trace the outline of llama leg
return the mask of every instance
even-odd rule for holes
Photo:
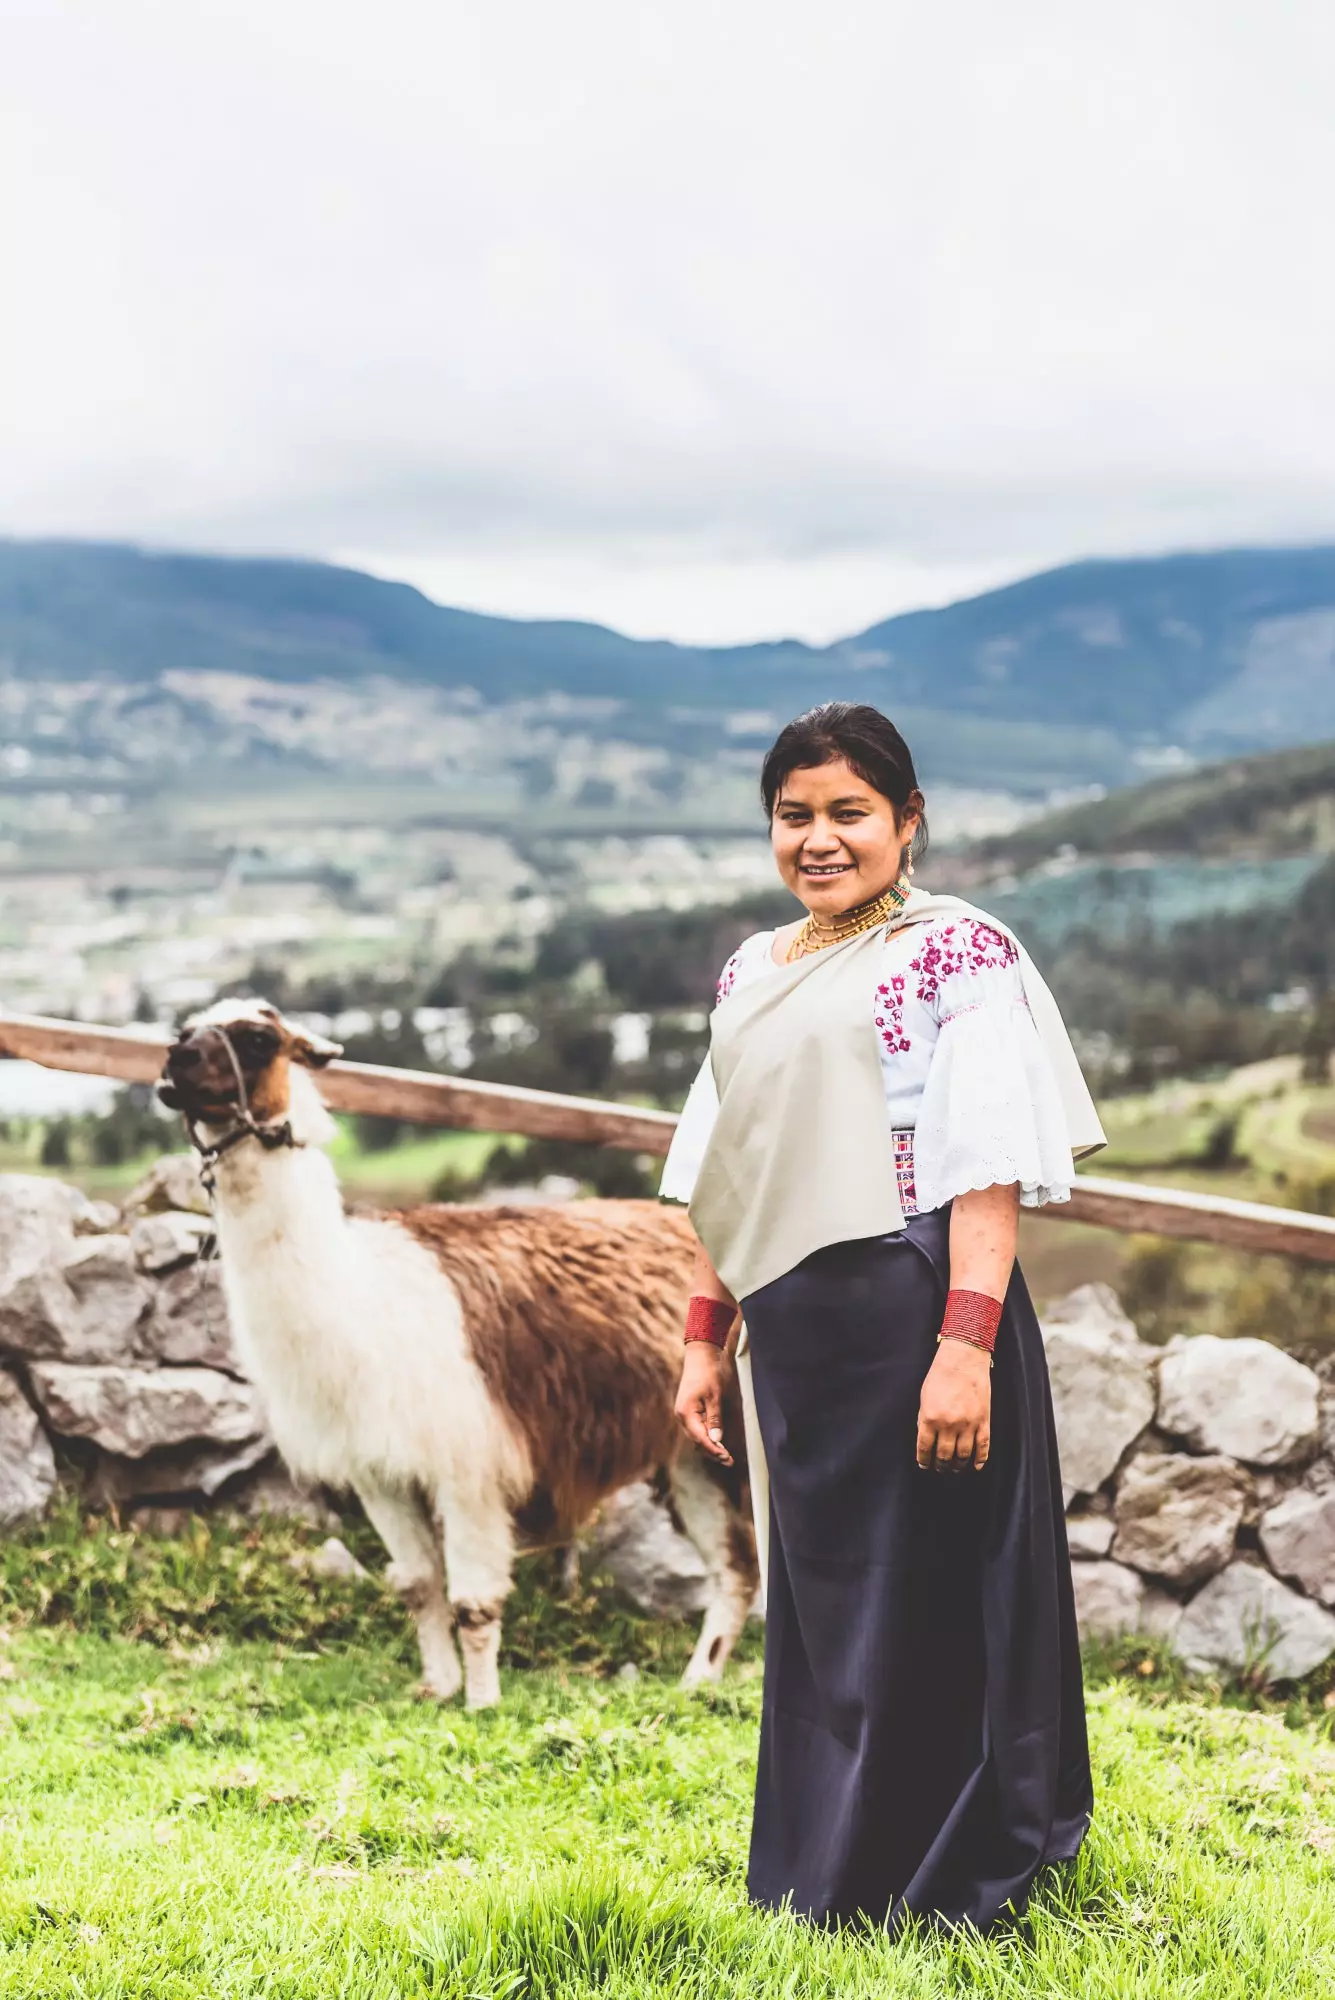
[[[464,1501],[441,1496],[449,1596],[463,1657],[466,1706],[471,1710],[495,1706],[500,1703],[499,1656],[503,1607],[510,1590],[514,1548],[513,1527],[508,1511],[491,1497],[483,1498],[474,1493]]]
[[[721,1680],[728,1659],[742,1631],[759,1583],[752,1528],[719,1478],[692,1446],[683,1450],[670,1469],[671,1500],[678,1520],[706,1566],[708,1593],[704,1619],[697,1644],[683,1676],[683,1686]]]
[[[367,1514],[390,1554],[389,1580],[415,1619],[421,1654],[423,1686],[437,1699],[448,1702],[460,1690],[462,1675],[444,1589],[442,1559],[435,1525],[419,1497],[362,1483],[356,1488]]]

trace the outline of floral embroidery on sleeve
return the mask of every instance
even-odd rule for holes
[[[911,1043],[905,1031],[903,1017],[905,978],[904,974],[893,974],[888,981],[879,985],[876,994],[876,1026],[887,1049],[894,1053],[908,1053]]]
[[[966,919],[959,922],[930,927],[925,942],[909,968],[918,975],[917,999],[931,1007],[939,1001],[942,983],[961,974],[974,975],[987,971],[1003,970],[1017,963],[1018,955],[1011,941],[992,927],[974,919]]]
[[[716,996],[716,1001],[721,1002],[732,992],[744,953],[744,946],[739,946],[726,963],[718,981]]]

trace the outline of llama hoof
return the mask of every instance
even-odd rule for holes
[[[457,1680],[452,1684],[423,1679],[414,1684],[413,1697],[420,1702],[443,1706],[448,1705],[456,1699],[460,1691],[461,1682]]]
[[[478,1712],[499,1707],[501,1700],[501,1692],[497,1687],[494,1691],[469,1692],[464,1700],[467,1712]]]
[[[422,1671],[418,1686],[420,1698],[445,1704],[454,1700],[462,1688],[463,1677],[461,1664],[452,1646],[438,1648],[423,1648]]]

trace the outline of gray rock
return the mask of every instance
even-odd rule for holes
[[[1186,1607],[1176,1638],[1177,1649],[1188,1665],[1199,1672],[1217,1668],[1260,1671],[1268,1681],[1297,1680],[1316,1670],[1335,1650],[1335,1615],[1286,1587],[1266,1569],[1238,1560],[1205,1585]]]
[[[1140,1609],[1138,1630],[1147,1636],[1158,1639],[1177,1651],[1179,1633],[1184,1611],[1183,1604],[1168,1592],[1149,1584],[1145,1590]]]
[[[1261,1547],[1275,1572],[1297,1584],[1309,1595],[1335,1607],[1335,1490],[1319,1494],[1305,1488],[1297,1488],[1263,1516],[1260,1528]]]
[[[44,1360],[31,1365],[32,1387],[52,1429],[63,1436],[88,1438],[119,1457],[139,1458],[155,1448],[199,1440],[232,1445],[262,1436],[265,1427],[251,1387],[213,1369],[190,1367],[136,1370],[120,1366],[85,1366]]]
[[[225,1451],[207,1461],[201,1453],[196,1457],[192,1485],[187,1490],[197,1490],[210,1499],[218,1494],[225,1485],[264,1462],[274,1450],[273,1441],[266,1433],[245,1442],[236,1449]]]
[[[215,1262],[190,1264],[168,1275],[157,1286],[152,1316],[144,1333],[144,1344],[155,1360],[176,1365],[200,1365],[220,1369],[241,1377],[244,1373],[234,1347],[223,1289],[220,1266]]]
[[[1077,1622],[1082,1639],[1114,1637],[1139,1630],[1146,1587],[1137,1572],[1113,1561],[1092,1560],[1077,1562],[1072,1566]]]
[[[127,1505],[139,1500],[189,1496],[215,1497],[228,1483],[261,1466],[274,1450],[271,1438],[262,1435],[237,1445],[212,1445],[195,1443],[152,1449],[136,1460],[100,1451],[85,1481],[88,1498],[96,1504]]]
[[[185,1211],[207,1216],[211,1213],[209,1199],[201,1180],[198,1156],[192,1152],[162,1156],[126,1198],[122,1212],[127,1219],[141,1215],[173,1211]]]
[[[281,1464],[270,1464],[263,1467],[254,1478],[244,1484],[231,1501],[237,1513],[248,1519],[268,1518],[300,1521],[332,1531],[339,1526],[339,1515],[318,1492],[307,1492],[298,1487]]]
[[[1230,1561],[1249,1497],[1251,1482],[1247,1473],[1230,1459],[1218,1456],[1194,1457],[1176,1454],[1137,1456],[1123,1471],[1117,1489],[1116,1534],[1112,1546],[1113,1557],[1147,1575],[1189,1587],[1220,1571]]]
[[[61,1261],[61,1274],[77,1300],[80,1328],[79,1353],[66,1352],[69,1359],[110,1360],[135,1352],[139,1327],[153,1304],[153,1288],[138,1270],[130,1240],[124,1235],[103,1235],[80,1240]]]
[[[0,1298],[18,1281],[57,1260],[72,1246],[76,1223],[90,1207],[80,1191],[57,1180],[34,1175],[8,1174],[0,1176]]]
[[[139,1330],[154,1300],[151,1285],[137,1270],[127,1237],[105,1234],[78,1239],[69,1233],[49,1244],[44,1259],[16,1278],[0,1297],[0,1347],[28,1357],[106,1364],[130,1364],[139,1353]]]
[[[1293,1488],[1302,1482],[1302,1472],[1289,1467],[1273,1471],[1258,1469],[1253,1474],[1253,1496],[1244,1516],[1244,1525],[1250,1528],[1257,1528],[1264,1514],[1279,1503]]]
[[[0,1526],[9,1527],[43,1513],[56,1486],[56,1469],[52,1449],[37,1416],[12,1375],[0,1369]]]
[[[1304,1470],[1301,1476],[1301,1485],[1307,1490],[1319,1495],[1323,1495],[1335,1490],[1335,1466],[1329,1457],[1323,1455],[1314,1460]]]
[[[1171,1342],[1160,1367],[1159,1427],[1179,1437],[1198,1452],[1219,1452],[1258,1466],[1291,1465],[1311,1456],[1319,1444],[1318,1381],[1313,1371],[1265,1341],[1247,1338],[1231,1340],[1202,1335]]]
[[[598,1566],[645,1609],[662,1616],[691,1616],[703,1610],[706,1599],[705,1567],[692,1543],[675,1528],[667,1510],[646,1483],[640,1482],[617,1491],[604,1505],[584,1541]]]
[[[1115,1291],[1105,1283],[1095,1282],[1081,1285],[1046,1307],[1042,1315],[1044,1326],[1077,1325],[1089,1328],[1099,1328],[1127,1341],[1137,1341],[1138,1334],[1134,1323],[1126,1313]]]
[[[1115,1524],[1111,1516],[1087,1513],[1069,1515],[1066,1522],[1069,1551],[1074,1560],[1097,1560],[1107,1556],[1112,1545]]]
[[[1335,1385],[1327,1381],[1322,1384],[1319,1399],[1319,1417],[1321,1437],[1321,1449],[1328,1458],[1335,1459]]]
[[[62,1280],[56,1275],[61,1259],[75,1248],[74,1223],[85,1204],[78,1191],[59,1181],[28,1175],[0,1175],[0,1347],[16,1353],[61,1351],[60,1335],[48,1332],[52,1326],[73,1326],[77,1308]]]
[[[82,1318],[78,1301],[55,1258],[49,1258],[43,1265],[16,1278],[0,1296],[0,1350],[24,1357],[82,1357]],[[130,1360],[132,1347],[119,1358]]]
[[[120,1229],[120,1212],[113,1203],[104,1200],[88,1199],[82,1210],[74,1215],[73,1230],[76,1235],[89,1235],[110,1233]]]
[[[1091,1494],[1112,1475],[1127,1450],[1153,1418],[1156,1400],[1153,1373],[1158,1351],[1139,1341],[1107,1286],[1081,1287],[1055,1309],[1072,1316],[1045,1320],[1043,1332],[1051,1380],[1065,1502],[1068,1506],[1075,1494]],[[1074,1316],[1077,1302],[1084,1307],[1084,1317]]]
[[[296,1551],[289,1559],[290,1566],[302,1573],[327,1580],[367,1580],[370,1574],[340,1538],[331,1535],[316,1551]]]
[[[152,1275],[164,1274],[196,1259],[205,1245],[212,1239],[213,1227],[209,1217],[180,1211],[166,1211],[162,1213],[139,1216],[130,1228],[129,1239],[139,1270]]]

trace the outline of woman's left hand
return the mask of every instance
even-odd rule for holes
[[[916,1453],[919,1468],[940,1471],[982,1470],[990,1451],[991,1364],[988,1352],[956,1338],[940,1341],[935,1359],[924,1382],[920,1400]]]

